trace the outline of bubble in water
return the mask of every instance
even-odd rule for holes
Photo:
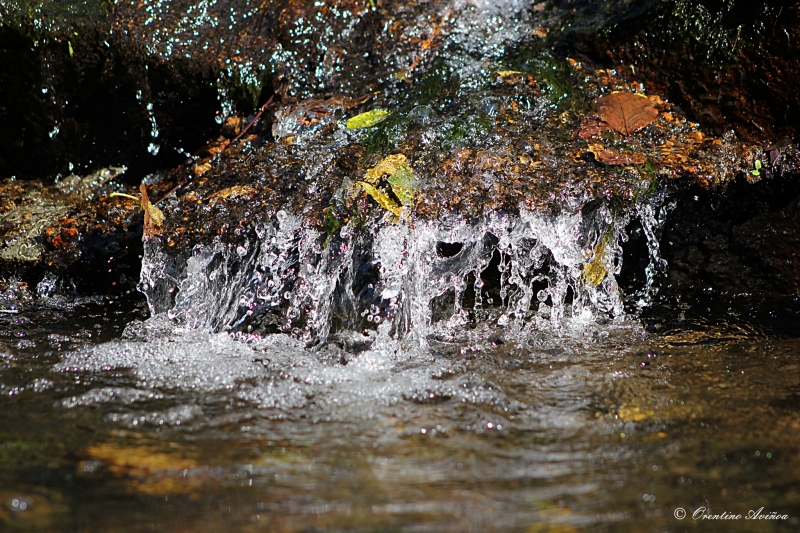
[[[540,302],[546,302],[549,296],[549,294],[545,289],[538,291],[537,296],[537,300]]]
[[[437,116],[436,112],[429,105],[422,105],[414,108],[409,112],[408,117],[409,119],[418,125],[427,125],[436,120]]]

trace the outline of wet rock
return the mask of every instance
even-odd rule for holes
[[[755,3],[738,0],[726,2],[693,2],[681,0],[652,2],[638,14],[629,12],[629,17],[599,33],[584,50],[589,56],[609,58],[619,69],[633,70],[646,78],[652,87],[682,107],[692,119],[701,122],[718,135],[732,127],[740,138],[770,143],[784,136],[795,137],[799,121],[800,98],[794,89],[800,82],[800,12],[795,5],[778,2]]]
[[[723,196],[699,190],[688,190],[682,195],[676,196],[674,209],[667,218],[662,239],[664,257],[670,266],[661,290],[662,297],[690,302],[705,295],[715,298],[736,296],[740,301],[751,297],[780,299],[798,292],[799,280],[795,265],[797,225],[797,204],[800,193],[795,174],[786,173],[751,185],[745,179],[731,185]]]
[[[139,146],[155,157],[166,138],[163,103],[183,93],[154,94],[149,66],[180,81],[183,64],[189,76],[214,77],[222,127],[217,137],[166,176],[146,177],[150,197],[167,217],[146,245],[142,287],[154,312],[172,311],[174,318],[212,327],[288,328],[323,319],[294,296],[320,299],[314,279],[354,272],[371,282],[326,287],[326,294],[344,305],[336,311],[357,316],[382,302],[378,285],[389,273],[376,248],[383,238],[414,239],[416,227],[438,223],[445,234],[461,224],[517,224],[529,217],[549,216],[575,233],[544,264],[561,266],[568,283],[538,303],[542,316],[560,317],[552,299],[588,298],[605,312],[616,307],[585,285],[612,292],[619,248],[600,244],[629,238],[622,228],[638,219],[644,245],[632,260],[644,274],[635,277],[628,296],[650,291],[665,265],[659,255],[658,231],[671,200],[680,210],[693,190],[716,200],[737,180],[746,188],[797,171],[793,141],[778,134],[789,129],[763,130],[761,136],[735,125],[736,132],[708,124],[696,108],[676,105],[704,92],[700,84],[687,86],[680,97],[664,78],[680,70],[655,58],[665,43],[629,28],[656,13],[673,13],[678,23],[703,14],[662,3],[588,2],[578,8],[558,2],[533,4],[432,2],[427,4],[282,1],[257,7],[234,0],[203,7],[192,2],[122,2],[109,11],[92,10],[75,19],[111,50],[85,63],[87,46],[71,39],[49,3],[29,17],[19,8],[6,29],[29,38],[49,36],[37,53],[60,54],[59,61],[96,64],[117,49],[142,78],[129,85],[145,124]],[[104,228],[127,232],[133,223],[108,211],[128,204],[96,195],[82,212],[54,213],[41,224],[42,242],[10,236],[6,249],[15,254],[23,247],[33,263],[60,270],[87,260],[100,245],[114,246],[99,238]],[[701,260],[709,276],[725,277],[732,227],[726,222],[722,236],[709,221],[702,238],[673,239],[671,279],[695,279],[690,264]],[[483,272],[504,266],[482,239],[504,241],[496,228],[460,243],[473,266],[463,271],[443,262],[434,268],[451,273],[455,316],[467,281],[484,284]],[[634,128],[608,126],[601,101],[614,92],[646,95],[649,120]],[[402,156],[414,178],[413,187],[395,188],[392,175],[366,178],[386,158]],[[601,39],[613,44],[611,67],[579,56],[600,28]],[[347,119],[376,108],[390,112],[382,122],[359,130],[346,129]],[[211,319],[190,313],[193,297],[222,308]],[[748,39],[742,62],[755,63],[757,39]],[[263,310],[258,321],[246,324],[247,305]],[[233,279],[238,288],[258,297],[242,299],[228,284]],[[528,294],[518,314],[535,313]],[[61,180],[66,188],[81,189],[82,181]],[[224,264],[230,278],[211,278]],[[333,259],[353,253],[350,267]],[[478,302],[484,297],[479,286],[468,296]],[[676,225],[692,226],[692,219],[671,218]],[[737,98],[747,96],[752,84],[743,84]],[[503,272],[488,286],[503,287]],[[248,114],[271,96],[255,118]],[[191,275],[203,280],[203,288],[191,285]],[[362,316],[384,320],[387,311]],[[769,45],[776,60],[788,57]],[[358,295],[343,300],[337,290]],[[520,249],[540,250],[528,241]]]
[[[178,59],[167,64],[156,59],[128,39],[111,31],[112,4],[102,1],[76,2],[11,1],[0,4],[0,120],[5,125],[0,132],[0,177],[39,178],[47,182],[74,172],[83,175],[104,167],[125,165],[131,172],[125,177],[135,183],[146,174],[177,165],[184,159],[179,150],[192,150],[216,132],[215,111],[219,110],[213,74],[206,68]]]
[[[116,198],[109,197],[110,192],[120,187],[116,180],[125,169],[111,168],[83,177],[72,175],[51,186],[45,186],[39,182],[5,180],[0,185],[3,200],[0,215],[0,270],[3,279],[23,281],[32,288],[46,279],[53,288],[43,289],[46,294],[51,296],[57,285],[70,291],[85,294],[119,293],[132,288],[138,279],[138,258],[141,251],[142,216],[140,212]]]

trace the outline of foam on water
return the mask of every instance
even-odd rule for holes
[[[147,245],[141,285],[155,316],[147,321],[130,324],[123,339],[70,354],[57,366],[61,371],[89,371],[102,376],[131,375],[134,389],[103,388],[64,401],[64,407],[111,401],[127,403],[134,412],[114,414],[116,421],[126,424],[183,424],[200,413],[192,404],[144,412],[132,405],[178,390],[217,391],[218,401],[244,401],[275,420],[301,416],[319,420],[368,419],[401,406],[445,400],[514,413],[527,407],[467,368],[456,368],[438,354],[441,349],[477,353],[499,344],[544,351],[599,341],[615,331],[631,330],[615,278],[621,267],[621,243],[630,218],[642,214],[642,225],[657,231],[656,208],[619,213],[600,201],[556,214],[521,209],[518,215],[491,215],[480,221],[450,220],[380,223],[373,230],[346,227],[333,239],[307,227],[299,217],[281,211],[272,223],[258,224],[248,242],[233,245],[219,241],[197,246],[184,258],[166,254],[152,241]],[[590,263],[601,265],[606,274],[597,285],[587,281],[584,269]],[[486,279],[494,267],[496,280]]]
[[[90,347],[68,354],[55,368],[65,372],[92,372],[102,376],[104,372],[113,374],[119,369],[127,369],[136,378],[136,389],[167,388],[179,388],[209,391],[229,389],[239,380],[256,377],[262,373],[263,367],[256,362],[253,350],[244,344],[234,341],[229,335],[177,329],[168,335],[149,335],[144,338],[130,338]],[[164,321],[165,317],[154,317],[154,321]]]

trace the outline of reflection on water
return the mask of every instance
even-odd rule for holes
[[[3,347],[0,365],[3,422],[0,432],[0,524],[12,531],[679,531],[696,526],[712,530],[790,531],[797,528],[800,511],[800,373],[797,358],[800,339],[729,317],[712,320],[683,318],[679,328],[663,327],[650,334],[635,321],[517,338],[501,328],[462,330],[425,348],[397,345],[362,351],[344,342],[311,352],[287,336],[255,336],[182,332],[157,319],[123,325],[144,315],[141,307],[87,301],[25,310],[0,317]],[[678,521],[673,515],[677,507],[742,514],[753,508],[790,515],[786,521]]]

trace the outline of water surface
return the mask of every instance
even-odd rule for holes
[[[0,524],[8,531],[681,531],[694,528],[724,531],[795,531],[800,513],[800,373],[796,356],[800,343],[789,327],[771,327],[762,320],[718,313],[711,319],[671,314],[669,319],[623,319],[607,325],[587,324],[531,334],[523,340],[500,327],[453,330],[448,338],[432,338],[427,347],[389,343],[368,349],[355,338],[312,350],[285,335],[265,336],[184,331],[160,317],[148,319],[141,302],[101,302],[88,300],[25,308],[2,315],[0,465]],[[673,515],[677,508],[743,514],[756,509],[790,515],[788,520],[680,521]]]

